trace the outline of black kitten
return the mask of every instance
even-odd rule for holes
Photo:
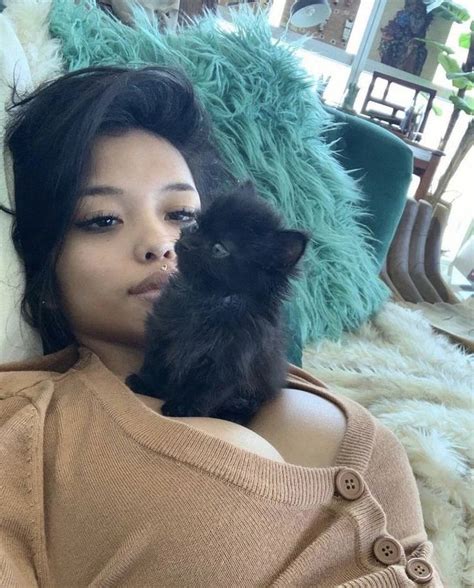
[[[165,416],[208,416],[223,419],[246,425],[263,402],[275,396],[286,383],[287,372],[286,349],[287,342],[281,318],[282,302],[288,297],[290,290],[289,278],[299,275],[296,265],[304,252],[309,238],[308,233],[284,229],[282,220],[268,203],[256,194],[252,184],[248,181],[230,194],[217,198],[206,211],[197,214],[196,222],[184,228],[175,246],[179,271],[172,275],[154,305],[146,323],[146,351],[143,365],[138,374],[131,374],[125,382],[135,392],[167,400],[160,409]]]

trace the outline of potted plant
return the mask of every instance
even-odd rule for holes
[[[440,200],[450,180],[458,168],[465,155],[473,144],[474,140],[474,97],[472,93],[474,86],[474,21],[471,21],[469,30],[461,34],[459,40],[459,46],[467,50],[467,57],[464,63],[460,64],[454,56],[454,50],[448,46],[431,40],[423,39],[417,40],[438,50],[438,61],[445,71],[447,77],[453,85],[453,91],[449,97],[453,105],[453,111],[450,118],[447,129],[438,147],[441,151],[445,148],[462,111],[471,118],[466,131],[446,171],[439,181],[436,191],[430,198],[434,206]],[[470,18],[469,12],[455,3],[444,0],[424,0],[428,11],[434,11],[442,17],[460,23],[464,22]]]

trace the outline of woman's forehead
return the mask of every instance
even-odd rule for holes
[[[133,130],[118,136],[99,136],[93,146],[90,162],[78,197],[91,201],[101,198],[113,199],[117,201],[131,199],[135,200],[141,195],[152,195],[157,198],[174,200],[178,197],[199,207],[200,199],[191,172],[182,154],[166,139],[141,130]]]
[[[92,146],[87,179],[96,183],[114,183],[110,181],[120,179],[123,183],[128,177],[132,181],[160,178],[166,183],[187,183],[194,187],[194,181],[190,170],[185,159],[178,149],[164,138],[142,130],[134,129],[117,136],[102,135],[96,138]]]

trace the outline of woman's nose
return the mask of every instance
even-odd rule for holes
[[[174,243],[169,241],[165,243],[153,243],[143,244],[138,247],[137,256],[141,261],[152,261],[161,260],[173,263],[176,263],[176,254],[174,250]]]
[[[159,259],[165,259],[168,261],[175,261],[176,257],[176,254],[174,250],[174,246],[170,245],[163,254],[160,253],[156,254],[155,250],[150,247],[145,256],[145,259],[148,260],[156,258]]]

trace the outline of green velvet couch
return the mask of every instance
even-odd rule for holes
[[[335,121],[343,124],[326,134],[328,141],[338,141],[335,146],[339,161],[348,172],[359,181],[366,198],[367,210],[371,215],[366,221],[374,240],[373,242],[380,269],[383,264],[404,208],[408,190],[412,178],[413,162],[413,153],[402,140],[392,133],[369,120],[332,108],[328,108]]]
[[[366,208],[370,216],[366,217],[366,224],[373,238],[373,245],[380,268],[383,264],[403,211],[412,176],[413,164],[413,153],[400,138],[372,122],[340,110],[327,107],[337,125],[326,132],[326,141],[334,144],[336,156],[345,169],[358,180],[365,196]],[[301,338],[298,334],[298,328],[294,325],[289,324],[289,340],[288,358],[290,362],[298,366],[302,366],[302,351]]]

